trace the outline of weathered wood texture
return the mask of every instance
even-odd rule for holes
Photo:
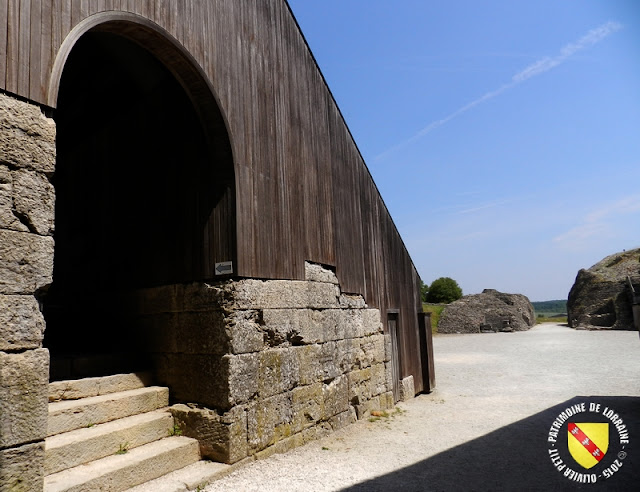
[[[62,43],[76,25],[98,12],[123,11],[142,16],[166,31],[192,55],[210,81],[228,126],[235,168],[237,249],[236,274],[245,277],[303,279],[305,259],[335,266],[344,291],[364,294],[367,302],[385,313],[388,308],[399,309],[401,376],[413,374],[417,391],[423,389],[417,316],[420,310],[419,278],[404,245],[285,0],[0,0],[0,88],[41,104],[55,106],[48,91],[58,83],[50,77]]]

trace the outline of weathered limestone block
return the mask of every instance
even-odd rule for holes
[[[326,309],[322,310],[308,309],[264,309],[263,314],[264,328],[268,335],[269,343],[273,346],[284,344],[298,345],[303,344],[323,343],[327,341],[336,341],[351,338],[361,337],[377,331],[365,328],[365,313],[371,310],[353,309]]]
[[[300,385],[309,385],[324,380],[324,374],[323,365],[321,361],[323,356],[322,346],[317,344],[297,347],[292,347],[291,351],[298,360],[299,374],[299,381]]]
[[[298,384],[300,368],[298,359],[293,352],[288,349],[269,349],[258,354],[259,359],[258,380],[258,391],[260,398],[268,397],[291,390]]]
[[[18,294],[23,293],[32,294],[42,287],[51,283],[52,279],[54,244],[53,238],[22,232],[0,230],[0,294]]]
[[[364,333],[363,310],[357,309],[336,309],[332,310],[327,310],[323,312],[324,316],[322,322],[325,327],[326,333],[326,340],[336,341],[345,339],[361,337]]]
[[[222,318],[226,325],[226,334],[231,338],[228,343],[230,352],[237,354],[257,352],[264,348],[265,333],[259,323],[259,312],[254,310],[243,310],[233,312],[227,315]],[[218,312],[222,317],[224,313]],[[222,329],[221,334],[225,333]]]
[[[293,411],[293,423],[292,432],[297,433],[315,424],[323,418],[324,414],[324,401],[323,384],[319,382],[311,385],[298,387],[293,389],[291,396]]]
[[[338,285],[316,282],[278,280],[260,281],[261,280],[246,279],[234,283],[235,290],[232,296],[232,301],[236,309],[320,309],[326,309],[338,306],[338,299],[340,294]]]
[[[197,439],[200,445],[200,450],[203,457],[230,464],[239,461],[247,456],[247,418],[246,413],[242,407],[234,407],[228,412],[221,414],[209,409],[178,404],[172,406],[170,410],[183,435]]]
[[[55,193],[53,186],[49,181],[45,175],[25,169],[21,169],[16,171],[12,172],[13,180],[13,201],[16,213],[27,223],[30,230],[41,235],[49,235],[53,233],[54,229],[54,215]]]
[[[47,433],[49,358],[47,349],[38,349],[20,353],[10,354],[0,352],[0,448],[8,447],[44,439]]]
[[[372,395],[372,391],[371,380],[372,372],[370,368],[359,370],[355,370],[347,374],[349,386],[349,400],[351,405],[358,405],[370,399]]]
[[[387,392],[383,394],[382,394],[378,397],[380,402],[380,405],[381,409],[385,410],[392,409],[395,407],[395,403],[392,390]]]
[[[336,276],[335,272],[318,264],[307,262],[305,262],[305,280],[309,281],[330,283],[332,284],[339,285],[339,282]]]
[[[391,362],[385,362],[385,370],[386,384],[390,391],[393,387],[393,382],[392,367]]]
[[[272,397],[253,402],[248,406],[247,415],[248,449],[250,454],[263,449],[272,444],[280,440],[292,436],[293,412],[291,398],[291,394],[281,394]]]
[[[38,443],[28,444],[19,447],[0,450],[0,492],[30,492],[42,490],[43,486],[45,450],[44,447],[44,440]]]
[[[0,164],[0,229],[6,229],[27,232],[29,231],[28,227],[22,223],[16,214],[14,203],[13,180],[9,167]]]
[[[319,439],[327,435],[327,431],[323,427],[322,425],[315,425],[317,426],[310,427],[304,430],[298,434],[302,435],[303,440],[303,444]]]
[[[346,411],[349,409],[349,390],[348,379],[346,374],[335,379],[328,384],[323,385],[324,409],[324,419],[327,420],[334,416]]]
[[[322,381],[332,380],[343,374],[343,371],[340,365],[340,360],[338,348],[338,342],[328,342],[321,345],[321,349],[320,362],[322,370]]]
[[[385,353],[384,358],[384,362],[390,362],[392,357],[392,344],[391,335],[389,334],[385,334],[384,337]]]
[[[386,356],[385,349],[385,340],[384,335],[380,334],[375,334],[368,337],[364,338],[362,343],[363,351],[365,351],[370,359],[372,364],[384,362]]]
[[[348,425],[353,424],[357,420],[357,416],[356,412],[354,408],[350,407],[345,411],[329,419],[329,424],[334,432],[335,431],[345,427]]]
[[[387,392],[392,389],[388,384],[391,376],[386,373],[386,367],[384,363],[376,363],[371,366],[371,393],[374,395],[379,395]]]
[[[371,412],[383,410],[381,406],[379,397],[376,397],[369,400],[363,401],[361,404],[355,405],[355,409],[356,413],[358,419],[362,419],[370,416]]]
[[[72,400],[97,396],[123,391],[142,388],[146,386],[151,386],[153,382],[152,374],[148,372],[142,372],[131,374],[121,374],[104,377],[92,377],[75,380],[59,381],[49,383],[48,387],[49,401]]]
[[[211,312],[159,313],[151,315],[134,316],[135,324],[141,336],[147,349],[152,352],[222,355],[228,352],[229,340],[225,324],[224,313],[217,311]]]
[[[382,362],[385,356],[384,339],[383,335],[373,335],[354,340],[353,355],[352,363],[354,368],[364,369],[371,366],[372,364]]]
[[[266,335],[268,344],[272,346],[285,345],[293,345],[323,343],[325,339],[322,323],[318,321],[317,317],[322,312],[306,309],[263,309],[262,314],[263,328]]]
[[[208,311],[223,311],[224,305],[231,302],[234,294],[234,282],[229,281],[211,285],[205,283],[179,284],[174,284],[150,288],[140,289],[132,292],[128,300],[136,313],[143,314],[153,314],[170,312],[174,313]]]
[[[230,362],[228,357],[194,354],[154,354],[154,366],[156,370],[156,376],[158,383],[171,387],[172,397],[181,402],[194,402],[208,407],[226,410],[230,409],[233,405],[230,401]],[[241,378],[234,374],[234,381],[241,381]],[[244,388],[235,388],[236,391],[242,391]],[[257,374],[257,365],[255,375]]]
[[[337,350],[335,354],[336,362],[342,373],[346,373],[355,369],[360,369],[359,365],[357,363],[359,357],[361,338],[354,338],[352,339],[346,339],[335,342],[336,344]]]
[[[348,294],[341,294],[339,300],[339,304],[341,308],[363,309],[368,307],[367,306],[362,295]]]
[[[43,337],[45,325],[44,319],[39,309],[36,299],[31,295],[9,295],[5,296],[0,294],[0,350],[14,350],[31,349],[40,347]]]
[[[210,312],[186,312],[178,314],[177,318],[178,322],[178,326],[172,333],[172,339],[177,351],[186,353],[201,354],[221,355],[228,352],[229,340],[226,330],[224,315],[218,311]]]
[[[364,329],[363,336],[367,336],[381,333],[383,332],[383,328],[381,320],[380,311],[377,309],[367,309],[362,311],[363,319],[363,323]]]
[[[305,444],[303,433],[299,433],[278,441],[263,450],[256,453],[256,459],[261,460],[272,456],[276,454],[282,454]]]
[[[229,281],[214,284],[198,283],[188,284],[183,287],[182,298],[182,308],[186,311],[200,311],[223,310],[228,306],[232,305],[236,294],[235,291],[238,282]]]
[[[260,363],[260,354],[256,353],[251,354],[231,355],[227,355],[223,357],[223,364],[228,365],[228,403],[230,407],[242,403],[247,402],[257,394],[259,389]]]
[[[4,94],[0,93],[0,163],[5,163],[16,167],[27,168],[46,173],[53,173],[55,168],[55,157],[56,153],[55,140],[56,134],[54,120],[45,117],[39,107],[18,100]]]
[[[401,380],[400,391],[400,400],[407,401],[415,397],[415,393],[414,380],[412,375],[411,375]]]

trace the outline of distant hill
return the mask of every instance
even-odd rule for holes
[[[548,315],[565,314],[567,313],[567,300],[552,300],[548,301],[532,302],[536,315],[544,314]]]

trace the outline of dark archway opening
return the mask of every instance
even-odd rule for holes
[[[199,111],[197,98],[203,95],[191,92],[177,70],[169,70],[158,57],[118,31],[131,32],[131,25],[115,25],[84,34],[72,49],[62,74],[55,117],[57,126],[56,209],[55,253],[53,282],[43,301],[47,325],[44,344],[51,352],[51,380],[96,376],[149,368],[146,343],[130,322],[133,307],[126,303],[127,293],[133,289],[211,279],[215,262],[235,259],[235,205],[231,148],[222,118],[215,102],[203,102],[214,114]]]

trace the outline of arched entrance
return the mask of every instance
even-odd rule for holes
[[[149,27],[129,21],[113,20],[98,24],[78,37],[66,59],[57,90],[56,113],[57,137],[55,250],[53,283],[43,302],[47,326],[44,345],[51,351],[51,380],[91,376],[142,369],[146,366],[146,341],[129,321],[136,308],[127,302],[128,290],[212,279],[215,262],[235,259],[235,193],[231,146],[222,115],[205,81],[174,44]]]

